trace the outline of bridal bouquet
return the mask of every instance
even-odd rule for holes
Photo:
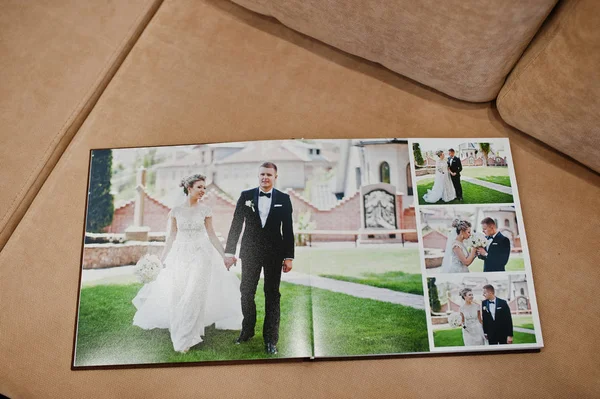
[[[448,316],[448,322],[450,326],[454,328],[459,327],[462,325],[462,318],[460,313],[454,312]]]
[[[159,258],[155,255],[150,255],[146,254],[136,264],[134,273],[138,278],[141,282],[145,284],[155,280],[163,266]]]
[[[473,234],[470,240],[472,247],[478,248],[482,247],[484,248],[486,247],[488,242],[487,241],[486,237],[481,233],[477,233]]]

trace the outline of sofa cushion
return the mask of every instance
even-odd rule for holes
[[[0,245],[1,249],[98,97],[159,5],[161,0],[134,0],[125,2],[117,0],[93,1],[60,0],[48,2],[15,0],[3,2],[0,18],[0,68],[2,75],[0,82],[0,187]]]
[[[460,0],[439,1],[435,0],[390,0],[373,2],[358,0],[232,0],[237,3],[257,12],[275,17],[285,25],[349,53],[380,63],[394,71],[456,98],[477,102],[488,101],[496,97],[506,77],[557,0],[535,0],[531,1],[511,0],[500,1]]]
[[[524,55],[510,75],[497,100],[498,109],[504,120],[510,124],[567,154],[600,173],[600,158],[597,153],[600,146],[600,2],[593,0],[563,1],[531,44]]]
[[[598,343],[588,333],[600,328],[596,312],[573,312],[573,295],[583,304],[594,298],[598,261],[594,226],[588,222],[589,213],[600,206],[600,177],[503,123],[491,104],[469,104],[449,98],[369,62],[344,54],[224,0],[166,0],[92,111],[0,255],[0,364],[0,391],[11,397],[220,397],[243,398],[288,397],[489,397],[489,374],[478,372],[493,367],[497,375],[508,376],[501,390],[504,397],[570,396],[597,397]],[[410,357],[361,361],[298,362],[120,370],[70,371],[87,185],[89,149],[295,137],[334,138],[365,137],[511,137],[546,347],[541,353],[478,356]],[[457,372],[442,371],[466,369],[472,370],[469,384],[457,383]]]

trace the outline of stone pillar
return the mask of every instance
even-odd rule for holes
[[[148,241],[150,227],[143,225],[143,221],[145,202],[146,169],[144,167],[140,167],[136,179],[136,196],[134,212],[134,220],[133,225],[129,226],[125,231],[125,237],[126,241]]]

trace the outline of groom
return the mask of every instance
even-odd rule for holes
[[[479,248],[477,251],[478,257],[484,261],[484,272],[504,272],[509,259],[511,248],[510,240],[497,230],[496,222],[491,218],[487,217],[482,220],[481,224],[483,233],[486,235],[488,242],[485,248]]]
[[[450,171],[451,177],[452,182],[456,192],[457,199],[463,202],[463,194],[461,182],[461,176],[460,174],[463,168],[461,161],[458,157],[455,156],[455,152],[453,148],[449,148],[448,166]]]
[[[241,299],[243,317],[242,330],[235,344],[239,344],[247,341],[255,335],[256,313],[255,295],[261,271],[264,270],[265,315],[263,330],[265,350],[268,354],[277,354],[277,345],[279,334],[280,310],[280,294],[279,289],[282,270],[285,274],[291,270],[294,256],[294,239],[291,201],[289,196],[273,187],[277,178],[277,166],[270,162],[264,162],[259,169],[259,187],[243,191],[237,203],[227,239],[225,265],[228,270],[235,261],[234,256],[243,225],[245,225],[239,256],[242,260]]]
[[[485,299],[482,303],[482,317],[484,334],[490,345],[503,344],[512,344],[513,340],[513,327],[511,311],[506,301],[495,296],[495,288],[491,285],[485,285],[483,288],[483,295]]]

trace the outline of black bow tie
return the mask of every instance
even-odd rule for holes
[[[489,304],[495,304],[495,301],[489,301]]]
[[[486,236],[486,239],[493,239],[493,236]]]
[[[271,193],[267,193],[260,191],[259,196],[262,196],[260,197],[264,196],[268,198],[271,198]]]

